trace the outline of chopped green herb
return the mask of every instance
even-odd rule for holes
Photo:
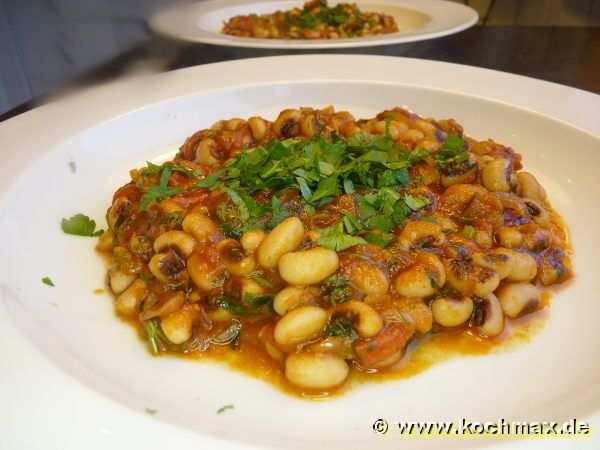
[[[241,303],[234,300],[223,293],[215,299],[215,303],[219,306],[234,314],[241,316],[248,316],[260,314],[264,310],[262,307],[271,302],[274,298],[274,294],[246,294],[242,299]]]
[[[322,282],[321,290],[323,293],[323,298],[328,301],[333,305],[336,305],[347,301],[352,297],[352,292],[349,286],[349,280],[344,277],[333,275]]]
[[[358,338],[358,336],[354,329],[354,328],[350,319],[344,316],[334,316],[326,326],[324,332],[325,336],[342,337],[351,340]]]
[[[221,414],[228,410],[232,410],[235,408],[233,404],[227,404],[229,405],[225,405],[217,410],[216,414]]]
[[[344,233],[343,228],[343,223],[341,222],[336,225],[319,230],[319,236],[316,242],[322,247],[339,252],[355,245],[366,244],[366,240],[360,237]]]
[[[155,355],[166,350],[168,341],[157,321],[152,319],[144,322],[144,327],[146,331],[151,352]]]
[[[139,208],[140,211],[146,211],[149,206],[152,202],[164,199],[178,194],[182,192],[184,188],[178,187],[168,187],[168,182],[172,172],[172,167],[167,165],[162,168],[160,179],[160,183],[157,185],[152,185],[143,196],[140,203]]]
[[[104,231],[101,229],[96,231],[96,222],[85,215],[81,214],[77,214],[67,219],[63,218],[61,222],[61,229],[67,234],[90,237],[96,237],[102,235]]]
[[[438,222],[437,218],[435,217],[421,217],[421,219],[419,220],[423,221],[437,224]]]
[[[461,232],[463,236],[470,240],[474,239],[477,233],[477,231],[474,227],[470,225],[466,225],[462,230],[462,232]]]
[[[149,415],[153,415],[157,413],[158,411],[157,409],[153,409],[146,407],[145,409],[146,413],[151,414]]]
[[[48,277],[45,277],[40,280],[45,284],[54,287],[55,285],[53,281]]]
[[[418,195],[419,196],[405,195],[404,200],[409,207],[410,208],[414,211],[416,211],[428,205],[429,205],[430,201],[427,197]]]
[[[267,288],[272,288],[274,287],[273,283],[257,274],[252,274],[251,277],[252,279],[261,285]]]
[[[69,163],[69,167],[71,171],[73,174],[76,173],[77,169],[77,166],[74,160],[70,160]]]
[[[180,226],[182,223],[184,218],[181,213],[177,212],[170,212],[172,213],[165,214],[159,221],[159,223],[168,225],[175,228],[176,227]]]
[[[394,239],[394,234],[390,233],[382,232],[374,233],[376,232],[371,232],[361,236],[370,244],[376,245],[383,248],[387,247]]]

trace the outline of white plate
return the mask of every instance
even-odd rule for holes
[[[432,446],[450,448],[498,444],[498,439],[404,439],[392,432],[385,438],[375,436],[370,427],[373,419],[412,420],[581,419],[600,427],[600,359],[598,355],[600,304],[597,253],[600,248],[598,180],[600,161],[600,97],[584,91],[504,73],[444,63],[399,58],[324,55],[265,58],[208,65],[152,76],[120,81],[32,111],[0,124],[0,141],[4,159],[0,169],[0,246],[3,255],[0,264],[0,449],[44,449],[217,448],[268,445],[279,448],[387,448]],[[128,170],[175,148],[187,136],[221,118],[260,114],[272,119],[283,108],[302,105],[324,106],[331,104],[363,117],[402,104],[427,117],[454,117],[476,139],[491,137],[522,152],[526,168],[538,175],[553,202],[571,227],[575,252],[576,281],[554,297],[550,318],[542,332],[527,345],[506,354],[450,360],[410,379],[363,386],[329,402],[308,402],[289,397],[267,384],[216,365],[170,358],[151,358],[131,328],[114,317],[110,296],[91,293],[103,285],[104,265],[93,251],[94,239],[63,235],[58,220],[82,211],[101,223],[114,190],[128,179]],[[591,438],[509,441],[510,449],[523,445],[565,449],[570,444],[596,449],[600,444],[598,431]],[[235,409],[216,416],[217,408],[234,403]],[[40,282],[47,275],[57,284],[53,289]],[[78,167],[73,175],[68,166],[72,159]]]
[[[362,11],[382,12],[394,17],[400,31],[380,36],[340,39],[291,40],[247,38],[220,34],[223,23],[234,16],[253,13],[262,14],[303,6],[301,1],[213,0],[193,4],[183,5],[161,11],[152,17],[149,22],[151,27],[156,31],[182,40],[227,46],[262,48],[315,49],[362,47],[404,43],[435,38],[459,32],[475,24],[478,19],[478,13],[471,8],[461,4],[440,0],[360,0],[355,2]],[[330,1],[331,6],[349,1]]]

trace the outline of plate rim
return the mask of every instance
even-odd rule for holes
[[[192,34],[184,33],[170,26],[168,22],[169,15],[180,12],[183,16],[186,11],[207,9],[207,13],[214,11],[210,8],[218,5],[223,7],[227,5],[261,3],[266,3],[258,0],[211,0],[200,3],[179,5],[159,11],[148,19],[149,26],[155,32],[178,40],[230,47],[268,49],[314,49],[357,48],[408,43],[425,40],[434,39],[463,31],[475,25],[479,19],[477,11],[464,4],[439,0],[358,0],[354,1],[360,6],[376,3],[404,7],[422,12],[431,16],[433,20],[426,25],[437,25],[441,18],[430,15],[431,9],[443,5],[465,15],[465,20],[450,27],[427,33],[405,34],[401,32],[365,38],[358,38],[335,40],[293,40],[246,38],[215,33],[199,29]]]
[[[342,63],[353,65],[360,60],[369,59],[371,64],[378,64],[389,69],[410,67],[427,72],[430,68],[443,69],[447,73],[469,75],[462,79],[455,78],[441,87],[433,78],[406,78],[395,83],[447,90],[454,86],[453,91],[506,103],[552,117],[598,137],[600,124],[581,123],[577,117],[567,117],[559,100],[574,98],[587,100],[590,112],[600,113],[600,95],[553,83],[491,70],[442,62],[380,56],[350,55],[296,55],[239,60],[181,69],[173,72],[136,77],[93,88],[74,96],[42,107],[0,123],[0,140],[15,149],[8,157],[8,163],[0,167],[0,173],[5,175],[7,171],[26,161],[46,135],[50,135],[50,146],[62,142],[116,117],[175,98],[207,90],[224,89],[236,79],[234,67],[244,67],[245,80],[229,87],[278,82],[337,80],[372,82],[390,82],[389,78],[381,74],[377,75],[361,65],[352,76],[333,75]],[[7,398],[14,383],[20,383],[20,372],[8,367],[7,360],[17,368],[29,366],[29,362],[38,369],[52,372],[60,384],[57,388],[77,393],[88,400],[89,411],[96,419],[108,410],[115,416],[112,420],[124,418],[141,426],[150,426],[165,440],[174,433],[184,441],[184,445],[197,445],[199,441],[229,448],[235,447],[237,443],[191,432],[161,421],[150,422],[152,419],[94,391],[61,369],[33,344],[23,337],[24,333],[11,319],[4,302],[0,302],[0,352],[7,358],[0,360],[0,397]],[[62,121],[54,130],[44,129],[44,133],[25,141],[21,138],[23,130],[36,129],[50,118],[65,118],[83,104],[89,105],[84,115],[73,122]],[[471,83],[471,77],[493,81],[503,80],[521,103],[512,102],[501,88],[485,96],[481,95],[481,86]],[[338,57],[336,68],[311,79],[307,79],[301,68],[326,60]],[[164,89],[143,93],[130,89],[142,80],[158,86],[163,80],[169,85]],[[4,188],[14,185],[15,179],[0,177],[0,187],[3,193],[0,202],[0,214],[4,213],[4,200],[12,194]],[[517,95],[513,88],[522,84],[535,88],[540,97]],[[101,112],[89,106],[101,105],[114,95],[123,96]],[[265,76],[264,63],[277,65],[277,69]],[[26,394],[35,396],[29,400],[37,401],[38,392],[33,389]],[[17,340],[15,348],[9,348],[5,343]],[[539,102],[552,96],[552,102]],[[98,448],[105,445],[105,441],[98,441]],[[23,355],[30,357],[33,361],[24,361]],[[592,417],[600,421],[600,412]],[[238,448],[249,448],[245,443]],[[197,88],[201,79],[202,89]],[[42,410],[49,405],[40,405]],[[229,76],[215,77],[219,74]]]

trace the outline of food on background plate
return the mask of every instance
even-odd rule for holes
[[[535,176],[523,170],[519,153],[491,140],[477,141],[467,136],[456,121],[425,119],[400,107],[385,111],[368,120],[357,120],[349,113],[327,108],[286,109],[272,122],[260,117],[223,120],[188,137],[173,160],[131,171],[131,181],[117,190],[107,214],[108,230],[100,238],[97,248],[109,257],[108,284],[116,296],[115,311],[135,325],[153,352],[216,358],[303,396],[321,396],[343,391],[354,377],[370,378],[410,364],[410,348],[442,335],[450,342],[501,342],[506,324],[544,308],[543,288],[570,279],[572,271],[567,231]]]
[[[315,0],[304,4],[303,8],[294,8],[288,11],[278,11],[274,13],[258,15],[257,14],[241,15],[230,18],[223,26],[222,33],[235,36],[270,39],[329,39],[352,38],[379,35],[397,32],[398,28],[393,17],[381,13],[360,11],[356,4],[339,3],[332,7],[328,6],[327,0]]]

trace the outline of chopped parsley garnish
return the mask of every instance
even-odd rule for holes
[[[358,336],[355,331],[350,319],[344,316],[334,316],[326,326],[324,332],[325,336],[340,337],[352,340],[356,339]]]
[[[55,285],[53,281],[48,277],[45,277],[40,280],[45,284],[54,287]]]
[[[434,161],[435,161],[440,172],[444,174],[458,173],[462,173],[474,167],[474,163],[469,163],[468,160],[470,154],[468,144],[460,137],[453,135],[448,135],[443,146],[433,156]]]
[[[359,204],[359,217],[348,215],[344,220],[345,231],[336,226],[322,233],[320,245],[339,250],[349,246],[367,242],[361,237],[352,236],[360,231],[377,230],[388,232],[413,212],[429,204],[426,197],[405,194],[401,193],[409,183],[408,168],[429,154],[426,150],[418,148],[412,151],[396,143],[388,136],[359,133],[346,141],[334,133],[329,140],[321,134],[308,139],[287,139],[279,142],[273,141],[250,150],[242,150],[232,162],[192,185],[201,188],[216,189],[228,194],[230,201],[217,207],[217,214],[221,222],[221,230],[230,237],[238,237],[246,231],[255,228],[271,229],[288,216],[299,216],[303,213],[311,215],[319,208],[343,192],[354,195]],[[282,201],[283,192],[294,188],[300,195],[297,203],[291,204]],[[252,196],[257,192],[271,189],[274,193],[269,202],[258,201]]]
[[[251,277],[252,279],[261,285],[267,288],[272,288],[274,287],[273,283],[257,274],[252,274]]]
[[[355,245],[362,244],[367,244],[366,240],[360,237],[344,233],[343,228],[343,223],[341,222],[334,226],[319,230],[319,236],[316,242],[322,247],[339,252]]]
[[[160,181],[158,185],[152,185],[143,196],[140,203],[139,208],[140,211],[146,211],[149,206],[152,202],[176,195],[182,192],[184,188],[178,187],[168,187],[168,182],[173,170],[170,165],[164,165],[161,170]]]
[[[73,174],[76,173],[77,170],[77,166],[75,161],[74,160],[70,160],[68,164],[70,169]]]
[[[345,277],[333,275],[322,282],[321,288],[325,300],[329,301],[333,306],[347,301],[352,297],[352,292],[349,286],[349,280]]]
[[[237,301],[227,296],[227,295],[223,293],[215,299],[216,305],[234,314],[245,317],[259,314],[264,311],[264,306],[271,303],[274,297],[274,294],[253,294],[249,293],[245,294],[241,301]]]
[[[81,214],[77,214],[67,219],[63,218],[61,222],[61,229],[67,234],[90,237],[96,237],[102,235],[104,231],[101,229],[96,231],[96,222],[85,215]]]
[[[156,355],[162,351],[166,350],[168,341],[157,321],[151,319],[144,322],[144,327],[148,336],[148,340],[151,352]]]
[[[217,410],[216,415],[221,414],[228,410],[232,410],[235,408],[233,404],[227,404]]]

